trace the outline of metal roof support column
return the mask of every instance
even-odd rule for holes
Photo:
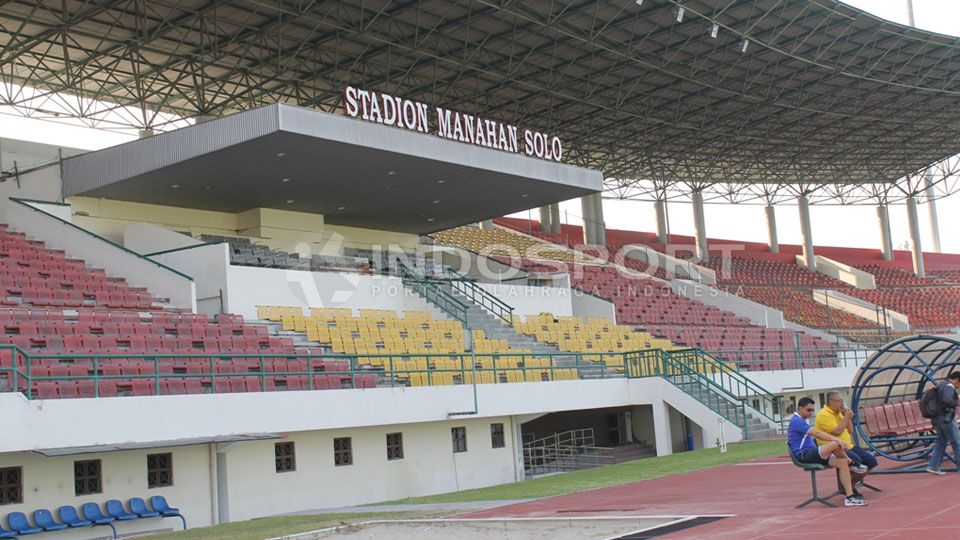
[[[797,198],[799,212],[802,241],[802,246],[804,262],[806,268],[811,271],[815,271],[815,256],[813,244],[811,223],[809,209],[809,202],[806,195],[802,195]]]
[[[692,194],[693,212],[695,232],[696,251],[697,257],[701,260],[705,260],[709,258],[708,249],[702,190],[694,190]]]
[[[877,213],[881,237],[881,251],[883,260],[892,260],[893,256],[893,250],[890,225],[888,205],[884,203],[877,206]]]
[[[547,233],[551,232],[552,226],[552,218],[550,209],[549,205],[540,207],[539,211],[540,215],[540,231]]]
[[[772,253],[779,253],[779,247],[776,223],[775,207],[772,205],[767,205],[765,208],[766,219],[768,232],[768,250]]]
[[[929,224],[931,232],[932,246],[932,251],[936,253],[941,253],[941,248],[940,235],[935,197],[935,193],[932,175],[933,175],[932,169],[928,168],[925,175],[925,181],[926,185],[925,190],[929,215]]]
[[[584,244],[591,245],[596,243],[596,235],[595,231],[596,217],[594,214],[595,209],[592,200],[593,194],[581,197],[581,203],[583,226]]]
[[[555,203],[550,205],[549,205],[551,220],[551,233],[561,233],[561,219],[560,212],[559,203]]]
[[[602,204],[602,193],[596,193],[591,196],[593,199],[594,216],[595,222],[594,231],[595,239],[593,243],[606,246],[606,233],[604,216]]]
[[[657,242],[661,244],[667,244],[668,242],[666,206],[666,200],[654,202],[654,207],[656,214]]]
[[[925,277],[924,265],[921,242],[916,196],[912,195],[906,199],[906,203],[909,223],[909,228],[914,272],[917,277]]]

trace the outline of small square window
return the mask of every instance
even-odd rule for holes
[[[0,469],[0,505],[9,504],[18,504],[23,502],[22,493],[22,467],[5,467]]]
[[[75,495],[79,496],[81,495],[98,494],[102,492],[101,460],[74,461],[74,473]]]
[[[504,425],[501,423],[493,423],[490,425],[491,435],[491,442],[492,448],[504,448],[505,444]]]
[[[161,453],[159,454],[151,454],[147,455],[147,474],[148,488],[153,488],[173,486],[173,476],[172,453]]]
[[[404,458],[403,449],[403,444],[402,433],[389,433],[386,435],[387,457],[388,460],[400,460]]]
[[[334,456],[335,466],[344,466],[353,464],[352,457],[352,445],[351,438],[347,437],[341,438],[334,438]]]
[[[291,472],[296,470],[295,453],[295,447],[293,442],[283,442],[275,444],[275,469],[277,473]]]
[[[451,429],[453,449],[454,454],[455,453],[467,452],[466,427],[455,427]]]

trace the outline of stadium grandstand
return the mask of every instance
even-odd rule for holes
[[[797,397],[849,390],[863,364],[888,342],[917,334],[954,334],[960,325],[960,255],[941,253],[936,227],[933,250],[921,246],[919,204],[936,220],[936,203],[957,190],[957,39],[893,24],[834,0],[629,0],[572,3],[417,0],[412,2],[64,2],[14,0],[0,7],[0,121],[17,115],[127,135],[126,142],[92,150],[10,138],[0,139],[0,460],[0,527],[22,534],[57,530],[62,539],[99,537],[105,524],[121,537],[485,487],[538,476],[782,435]],[[875,205],[883,244],[874,249],[839,247],[812,235],[810,205]],[[763,204],[768,242],[709,237],[704,204]],[[607,228],[604,200],[653,202],[656,231]],[[802,243],[778,242],[776,209],[790,204],[798,207]],[[910,250],[893,249],[889,208],[907,208]],[[695,235],[670,234],[667,208],[690,203]],[[579,201],[582,213],[570,220],[559,211],[563,201]]]

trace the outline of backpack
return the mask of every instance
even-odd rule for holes
[[[920,400],[920,407],[921,413],[924,418],[933,418],[940,414],[942,410],[939,395],[940,386],[938,385],[925,390]]]

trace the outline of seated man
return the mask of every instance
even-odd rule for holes
[[[867,469],[865,473],[852,472],[851,479],[855,495],[860,495],[856,487],[870,471],[877,467],[878,461],[874,456],[862,448],[854,446],[851,433],[853,412],[845,407],[842,393],[835,391],[826,393],[826,405],[817,413],[814,424],[815,429],[837,437],[843,442],[847,456],[851,458],[855,464],[862,465]],[[818,440],[817,445],[823,445],[827,442]]]
[[[837,468],[845,495],[844,506],[865,506],[868,502],[853,492],[850,473],[850,464],[852,460],[846,455],[844,442],[837,437],[821,431],[809,425],[808,420],[814,413],[813,399],[805,396],[798,401],[798,409],[793,415],[789,424],[787,441],[789,449],[800,463],[812,463],[826,465]],[[861,473],[866,472],[866,468],[861,465],[853,470]],[[819,446],[815,443],[815,439],[827,443]]]

